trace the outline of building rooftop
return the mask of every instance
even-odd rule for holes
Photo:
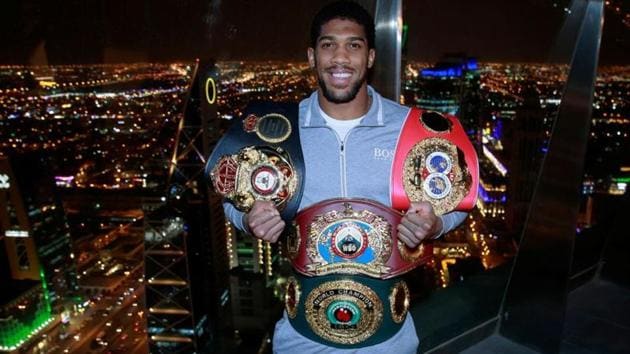
[[[19,297],[24,293],[32,289],[32,288],[41,286],[41,283],[39,281],[29,280],[23,280],[3,279],[2,284],[2,291],[0,291],[0,314],[2,314],[2,308],[14,300]]]

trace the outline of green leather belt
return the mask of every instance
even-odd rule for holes
[[[326,345],[339,348],[356,348],[378,344],[390,338],[399,331],[407,315],[409,304],[409,291],[405,282],[397,278],[384,280],[356,275],[331,275],[310,277],[298,274],[289,278],[285,298],[285,307],[292,326],[305,337]]]

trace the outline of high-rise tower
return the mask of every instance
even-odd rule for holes
[[[71,311],[74,296],[77,290],[76,270],[67,221],[60,201],[55,192],[54,180],[50,172],[49,161],[38,153],[20,155],[19,164],[14,159],[12,164],[8,157],[0,157],[0,233],[6,258],[6,265],[1,276],[7,283],[8,294],[4,294],[0,318],[0,347],[5,348],[17,348],[54,320],[59,320],[62,313]]]

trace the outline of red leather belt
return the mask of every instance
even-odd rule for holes
[[[388,279],[407,272],[431,259],[433,251],[432,245],[425,242],[415,248],[409,248],[398,238],[397,229],[403,214],[372,200],[336,198],[323,201],[304,209],[298,213],[293,224],[292,232],[288,234],[287,245],[288,255],[296,272],[309,276],[315,276],[333,274],[360,274],[375,278]]]
[[[436,214],[440,215],[455,210],[470,211],[476,203],[479,180],[478,173],[478,160],[476,152],[459,121],[456,117],[413,108],[410,111],[401,131],[394,158],[390,183],[392,207],[397,210],[408,210],[411,201],[426,201],[432,204]]]

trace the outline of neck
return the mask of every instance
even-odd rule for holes
[[[368,95],[367,85],[363,85],[353,100],[345,103],[336,103],[328,101],[319,89],[318,94],[318,98],[320,107],[326,114],[335,119],[342,120],[351,120],[365,115],[369,110],[371,103],[371,96]]]

